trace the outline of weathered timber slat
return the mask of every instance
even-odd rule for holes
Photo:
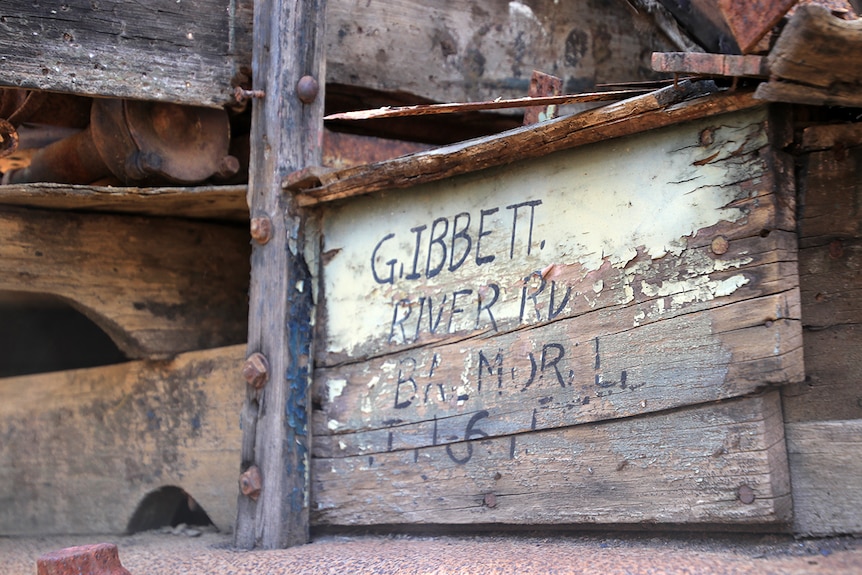
[[[395,190],[526,159],[544,156],[552,152],[646,131],[691,120],[754,107],[757,103],[748,92],[735,92],[700,98],[674,106],[703,87],[697,83],[695,87],[669,88],[607,106],[531,126],[511,130],[502,134],[443,147],[401,158],[333,173],[333,181],[322,187],[296,194],[299,205],[312,205],[388,189]]]
[[[790,490],[778,392],[648,416],[491,439],[482,437],[483,421],[476,422],[472,441],[365,456],[313,460],[314,522],[321,525],[436,524],[663,524],[781,526],[790,519]]]
[[[43,211],[8,207],[0,210],[0,290],[55,294],[62,297],[89,317],[107,333],[124,353],[131,357],[167,356],[186,351],[242,342],[246,336],[246,301],[248,265],[248,233],[244,228],[169,218],[156,218]]]
[[[432,5],[420,0],[403,0],[398,2],[334,0],[327,10],[328,81],[383,90],[413,93],[438,101],[475,101],[526,95],[533,67],[553,72],[565,79],[567,91],[584,91],[596,83],[648,78],[649,73],[642,60],[645,52],[672,48],[646,15],[640,15],[621,4],[528,5],[520,2],[502,10],[491,0],[452,0]],[[72,0],[61,4],[9,4],[0,9],[0,84],[57,91],[141,99],[157,99],[191,104],[221,105],[233,99],[232,80],[248,81],[252,57],[252,0],[158,0],[142,2]]]
[[[24,88],[136,99],[162,100],[194,105],[222,106],[231,99],[233,92],[232,80],[250,60],[251,46],[249,40],[252,1],[220,2],[204,0],[158,0],[146,2],[68,0],[62,3],[8,3],[0,12],[0,53],[3,65],[0,69],[0,84]]]
[[[291,197],[282,193],[281,183],[288,174],[321,163],[325,82],[324,25],[325,0],[255,0],[253,66],[254,88],[267,94],[252,106],[248,198],[252,222],[265,222],[272,231],[253,246],[247,348],[249,357],[261,355],[270,372],[262,389],[249,384],[241,413],[242,437],[240,472],[245,473],[256,469],[263,480],[257,496],[240,489],[234,543],[241,548],[281,548],[306,543],[309,537],[310,388],[312,367],[312,319],[315,313],[311,271],[306,256],[306,215],[299,211]]]
[[[844,20],[835,16],[825,7],[812,4],[800,6],[783,30],[771,51],[768,58],[771,79],[757,88],[756,97],[766,100],[818,105],[862,106],[860,91],[862,84],[862,59],[847,56],[859,54],[862,49],[862,20]]]
[[[858,512],[862,504],[862,459],[859,455],[862,450],[862,419],[789,423],[786,427],[788,456],[791,474],[794,509],[794,532],[799,535],[819,536],[862,532],[862,515]]]
[[[245,185],[174,188],[95,187],[91,186],[43,183],[0,186],[0,204],[43,208],[175,217],[242,222],[248,222],[248,210]]]
[[[823,246],[836,240],[853,239],[862,239],[862,155],[862,145],[836,150],[829,150],[807,154],[801,161],[805,170],[805,178],[800,181],[801,212],[800,227],[800,247]]]
[[[244,345],[183,354],[169,361],[141,361],[96,368],[0,379],[0,437],[0,532],[5,535],[94,534],[124,534],[136,509],[147,494],[167,485],[184,489],[199,503],[219,529],[229,529],[235,519],[235,499],[226,495],[235,490],[240,433],[235,417],[240,405],[238,366],[244,356]]]
[[[766,78],[769,74],[766,60],[764,56],[715,54],[692,52],[673,52],[669,53],[652,53],[652,69],[660,72],[693,74],[736,77],[757,77]]]

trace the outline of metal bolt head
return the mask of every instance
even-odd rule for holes
[[[296,89],[297,96],[303,103],[308,104],[314,102],[318,95],[319,91],[319,83],[315,78],[309,75],[302,76],[297,84]]]
[[[251,237],[260,245],[266,244],[270,240],[272,232],[272,221],[267,217],[256,217],[251,219],[250,224],[250,231]]]
[[[268,361],[264,355],[257,351],[248,357],[242,369],[242,375],[249,385],[257,389],[261,389],[266,384],[269,374],[269,366]]]
[[[239,171],[241,166],[239,160],[235,156],[225,155],[220,161],[215,175],[222,179],[226,179],[236,175]]]
[[[754,490],[749,486],[744,484],[739,487],[737,492],[737,496],[740,502],[744,504],[752,504],[755,500],[755,495]]]
[[[484,505],[490,508],[495,508],[497,505],[497,499],[495,493],[489,493],[484,495],[483,501]]]
[[[711,250],[714,254],[718,255],[722,255],[727,252],[729,247],[729,243],[727,239],[723,236],[719,235],[714,238],[711,243]]]
[[[262,487],[262,480],[259,468],[253,465],[240,475],[239,484],[242,494],[256,501],[260,494]]]
[[[76,575],[82,573],[90,575],[130,575],[120,562],[116,545],[109,543],[100,543],[66,548],[45,554],[37,559],[37,575]]]

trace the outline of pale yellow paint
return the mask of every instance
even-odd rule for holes
[[[489,283],[499,286],[499,298],[492,308],[496,324],[520,321],[523,278],[535,274],[534,282],[554,265],[580,265],[584,276],[606,263],[623,270],[640,251],[654,259],[681,254],[693,233],[722,221],[736,221],[745,216],[741,210],[726,207],[740,195],[736,180],[757,178],[764,165],[757,161],[741,167],[736,160],[721,161],[766,146],[763,109],[727,117],[701,121],[559,153],[531,161],[420,186],[414,189],[358,199],[335,209],[323,219],[324,251],[334,254],[324,270],[328,352],[352,354],[372,341],[376,347],[412,343],[414,320],[423,313],[419,343],[429,323],[428,308],[421,309],[420,297],[433,297],[433,319],[444,308],[436,335],[493,329],[487,313],[480,312],[482,297],[490,298]],[[688,301],[703,301],[731,293],[746,282],[743,276],[717,282],[700,275],[745,264],[743,260],[720,264],[708,258],[685,276],[666,286],[640,285],[660,296],[669,296],[669,309]],[[453,251],[457,262],[467,241],[460,239],[452,243],[453,230],[466,228],[466,216],[456,222],[456,214],[470,213],[471,251],[460,269],[447,271]],[[445,264],[439,274],[429,279],[422,273],[437,266],[443,248],[435,244],[429,260],[429,239],[436,218],[447,218],[447,235],[441,222],[436,231],[447,245]],[[494,256],[494,261],[477,266],[477,241],[481,210],[495,210],[485,215],[480,257]],[[528,241],[529,207],[517,209],[517,223],[510,205],[540,200],[534,211],[532,242]],[[410,230],[423,225],[418,258],[413,255],[417,235]],[[471,292],[455,296],[461,313],[451,314],[453,292],[463,289]],[[698,136],[709,127],[713,143],[703,146]],[[404,335],[392,322],[409,315]],[[633,299],[635,285],[625,285],[625,303]],[[596,281],[593,291],[596,298],[606,286]],[[377,283],[372,273],[385,280],[393,275],[392,283]],[[372,254],[380,241],[380,246],[372,271]],[[404,279],[414,270],[422,277],[412,280]],[[520,323],[536,321],[527,315]]]

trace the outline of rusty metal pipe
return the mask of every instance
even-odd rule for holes
[[[98,153],[89,128],[78,133],[53,143],[37,151],[33,156],[29,166],[8,172],[3,177],[2,184],[18,184],[36,182],[52,182],[88,184],[113,175]]]

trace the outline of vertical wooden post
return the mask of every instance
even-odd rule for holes
[[[325,71],[324,34],[325,0],[254,0],[253,90],[265,93],[253,102],[248,200],[255,229],[251,276],[248,356],[255,354],[244,373],[249,383],[241,418],[243,433],[241,472],[245,473],[239,500],[234,544],[243,548],[281,548],[307,542],[309,530],[309,451],[310,443],[308,387],[311,367],[311,319],[313,306],[309,271],[303,256],[303,217],[289,195],[282,193],[282,180],[289,172],[320,163]],[[259,490],[248,484],[250,475],[259,483]]]

